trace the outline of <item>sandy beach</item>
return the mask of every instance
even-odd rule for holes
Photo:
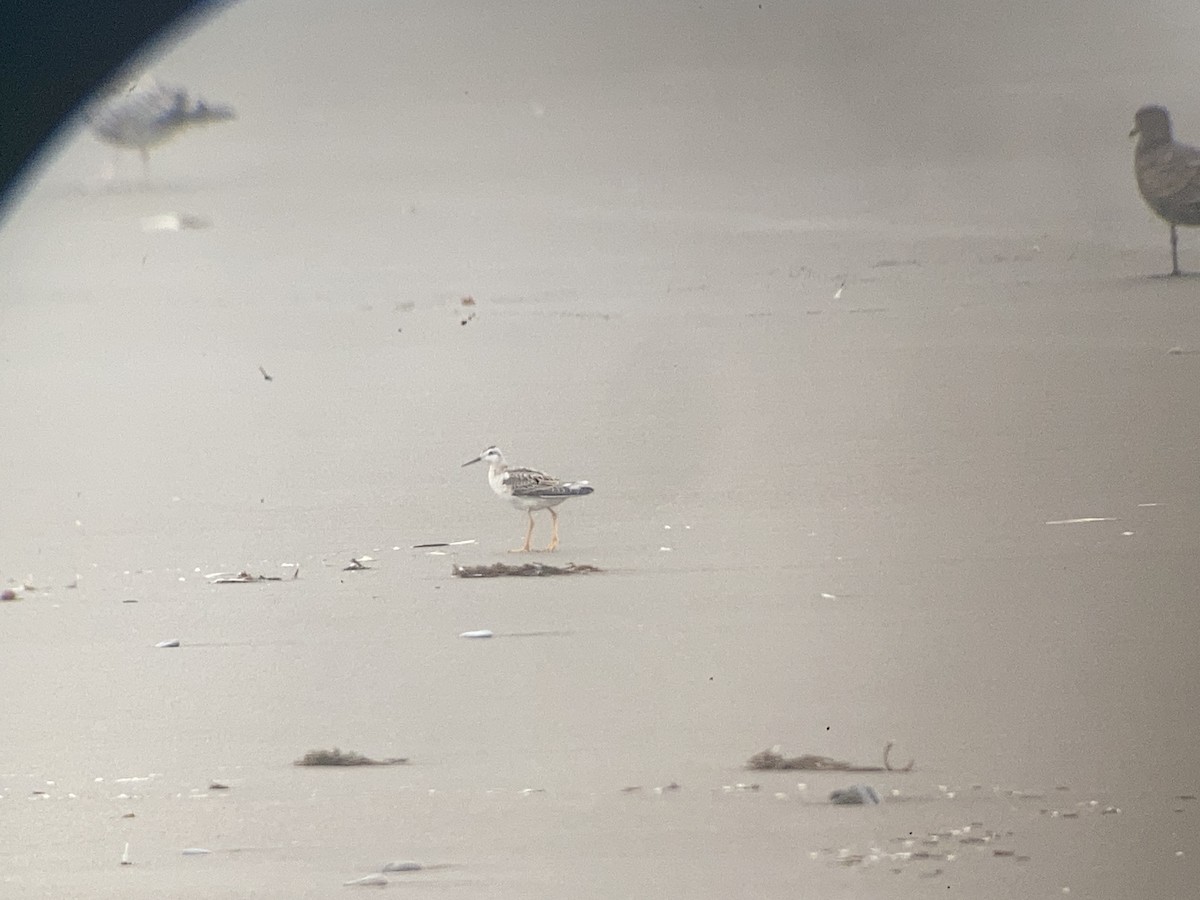
[[[1006,12],[977,1],[941,18],[916,3],[847,10],[838,4],[612,4],[568,10],[557,4],[329,4],[247,0],[146,61],[160,79],[236,107],[238,120],[191,131],[152,153],[147,178],[135,152],[120,158],[81,128],[67,135],[1,227],[0,582],[17,597],[1,604],[0,895],[16,898],[329,898],[393,860],[419,860],[422,870],[388,873],[386,891],[434,898],[1191,897],[1200,878],[1199,664],[1200,278],[1170,279],[1167,229],[1137,196],[1128,130],[1141,103],[1166,104],[1181,138],[1200,145],[1200,13],[1182,2],[1150,12],[1107,3],[1071,18],[1026,2]],[[460,466],[494,443],[511,459],[596,488],[560,507],[562,547],[535,561],[596,565],[601,573],[552,578],[455,579],[451,566],[517,562],[525,516],[492,494],[482,466]],[[750,771],[746,760],[768,747],[879,766],[885,743],[912,772]],[[293,765],[307,750],[336,747],[407,765],[317,769]],[[832,806],[829,792],[861,782],[877,789],[879,806]],[[1200,272],[1200,231],[1181,231],[1180,265]],[[209,574],[245,572],[281,580],[216,585]],[[204,227],[163,230],[164,215]]]

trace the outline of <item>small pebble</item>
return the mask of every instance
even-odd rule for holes
[[[830,801],[837,805],[877,805],[881,802],[879,796],[873,787],[862,784],[858,784],[846,788],[834,790],[830,795]]]

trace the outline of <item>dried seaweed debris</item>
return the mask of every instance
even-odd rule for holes
[[[892,766],[889,757],[894,742],[888,742],[883,751],[883,766],[863,766],[825,756],[807,754],[788,758],[784,757],[778,748],[768,749],[755,754],[747,761],[746,768],[754,770],[793,770],[816,771],[861,772],[908,772],[913,769],[914,761],[910,760],[905,766],[897,768]]]
[[[402,765],[408,763],[408,758],[388,758],[377,760],[353,751],[342,751],[335,747],[331,750],[312,750],[308,752],[300,759],[293,763],[297,766],[361,766]]]
[[[482,578],[508,576],[543,576],[584,574],[602,572],[600,568],[592,565],[570,563],[565,566],[556,566],[539,563],[527,563],[519,565],[512,565],[501,563],[488,565],[466,566],[454,565],[452,570],[454,577],[469,578]]]

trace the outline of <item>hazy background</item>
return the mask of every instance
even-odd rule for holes
[[[1194,773],[1197,474],[1196,281],[1155,279],[1170,259],[1166,230],[1137,197],[1128,132],[1137,105],[1167,104],[1182,138],[1200,142],[1200,13],[1192,6],[965,4],[941,14],[922,4],[605,4],[600,8],[554,4],[244,4],[234,6],[152,62],[160,79],[237,107],[238,121],[187,134],[152,154],[150,182],[127,153],[111,183],[99,177],[113,153],[83,132],[67,139],[1,229],[0,577],[40,588],[1,608],[0,648],[10,684],[0,761],[0,822],[14,839],[2,875],[21,896],[325,897],[396,856],[455,866],[416,877],[420,892],[459,896],[913,896],[954,888],[957,896],[1185,894],[1195,882]],[[460,464],[496,442],[517,462],[592,481],[597,493],[562,507],[562,561],[590,562],[612,571],[585,579],[462,581],[411,543],[477,538],[456,560],[493,563],[519,542],[525,521]],[[919,763],[911,776],[777,775],[742,771],[747,756],[770,745],[873,763],[887,739]],[[325,773],[290,766],[306,749],[333,745],[415,761],[404,769]],[[955,860],[829,862],[944,829]],[[815,804],[860,777],[889,797],[878,810],[843,810]],[[208,571],[287,573],[299,562],[298,582],[212,587]],[[195,232],[144,231],[145,217],[182,211],[212,221]],[[1030,860],[1018,863],[949,834],[972,823]],[[1181,264],[1200,270],[1200,235],[1183,233]],[[538,637],[459,641],[473,627]],[[342,573],[351,555],[376,556],[372,572]],[[179,855],[189,845],[218,851],[203,861]],[[137,865],[115,866],[127,840]]]

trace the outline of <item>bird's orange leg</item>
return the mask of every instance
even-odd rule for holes
[[[531,542],[534,526],[534,521],[531,509],[528,511],[529,525],[523,546],[509,551],[515,553],[526,552],[530,552],[531,548]]]
[[[559,544],[558,527],[558,516],[554,508],[547,508],[552,517],[552,534],[550,543],[546,548],[547,552],[555,551]]]

